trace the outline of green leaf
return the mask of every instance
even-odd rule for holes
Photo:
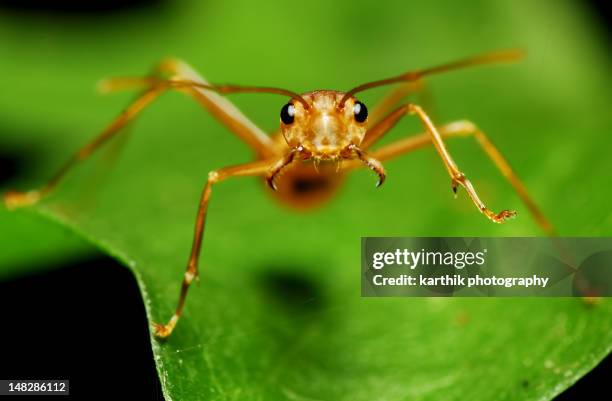
[[[541,234],[512,190],[472,141],[455,140],[449,145],[457,161],[493,208],[517,208],[520,218],[500,226],[486,221],[463,194],[453,201],[448,178],[438,157],[430,148],[387,163],[388,182],[376,191],[369,171],[356,172],[332,203],[313,213],[299,214],[278,205],[257,179],[236,179],[218,185],[213,192],[201,261],[202,283],[190,291],[184,316],[168,342],[151,341],[166,398],[178,400],[435,400],[440,399],[547,400],[564,390],[609,354],[612,343],[612,303],[606,299],[590,307],[579,299],[362,299],[359,295],[360,236],[474,235],[517,236]],[[22,190],[43,182],[69,155],[101,129],[133,96],[129,94],[95,98],[91,85],[103,76],[144,74],[159,58],[176,54],[191,63],[212,81],[287,87],[297,91],[325,88],[345,89],[359,83],[485,51],[518,46],[526,49],[528,58],[520,64],[451,73],[430,79],[437,122],[468,118],[484,129],[509,159],[559,231],[565,235],[611,235],[609,175],[612,165],[606,146],[610,129],[610,60],[587,13],[572,3],[498,1],[404,3],[350,2],[256,3],[240,0],[221,3],[188,1],[138,14],[106,16],[86,21],[68,18],[64,21],[14,14],[0,16],[0,52],[4,55],[0,75],[6,78],[0,103],[2,146],[43,149],[32,173],[16,185]],[[73,172],[56,194],[29,211],[61,224],[123,262],[137,276],[150,320],[166,321],[174,309],[190,245],[198,197],[209,170],[250,160],[251,152],[195,104],[179,94],[168,94],[148,109],[129,132],[129,140],[114,164],[107,161],[120,144],[115,143]],[[266,130],[275,130],[284,98],[243,95],[231,98]],[[423,130],[413,120],[400,123],[388,141]],[[362,95],[365,104],[373,104],[384,92],[378,90]],[[21,224],[1,217],[0,224],[5,233]],[[121,327],[114,327],[113,335],[121,336]]]

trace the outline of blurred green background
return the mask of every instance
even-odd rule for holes
[[[102,77],[146,74],[157,61],[171,55],[186,60],[212,82],[286,87],[298,92],[324,88],[345,90],[360,83],[493,50],[522,47],[528,55],[522,63],[449,73],[428,79],[436,123],[470,118],[499,146],[561,235],[602,236],[611,234],[609,135],[612,130],[610,56],[601,28],[578,2],[529,1],[407,2],[254,2],[237,0],[160,2],[151,7],[97,15],[0,12],[0,77],[4,77],[0,102],[0,148],[6,155],[19,155],[23,169],[2,187],[26,189],[44,182],[70,154],[96,134],[134,97],[130,93],[98,97],[93,86]],[[608,353],[612,342],[610,302],[588,309],[578,300],[439,300],[419,299],[363,300],[359,298],[359,245],[361,236],[542,236],[512,189],[471,139],[449,141],[450,152],[490,207],[516,209],[520,217],[503,225],[492,224],[478,213],[462,191],[454,201],[443,165],[431,148],[386,163],[388,182],[376,191],[370,171],[357,171],[332,203],[313,213],[299,214],[278,205],[255,179],[235,179],[217,186],[210,207],[202,258],[203,284],[191,292],[185,314],[175,335],[164,345],[152,341],[164,392],[169,399],[291,399],[295,400],[436,399],[548,399],[572,383]],[[11,213],[0,211],[0,278],[26,274],[35,260],[78,258],[96,246],[117,258],[136,274],[150,318],[165,321],[174,307],[190,244],[198,197],[209,170],[250,160],[252,153],[189,98],[170,93],[151,106],[131,128],[125,146],[115,143],[71,174],[59,191],[37,208]],[[264,95],[234,95],[232,99],[264,130],[275,131],[283,97]],[[292,304],[275,285],[297,281],[307,294]],[[406,118],[384,142],[422,131],[417,122]],[[363,93],[359,98],[371,106],[386,93],[383,88]],[[524,389],[519,383],[527,379],[536,384]]]

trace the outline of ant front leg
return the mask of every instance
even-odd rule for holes
[[[424,126],[427,132],[426,134],[429,140],[433,144],[441,158],[448,172],[451,179],[451,189],[456,193],[458,186],[462,186],[466,191],[477,208],[487,217],[492,221],[498,223],[502,223],[507,219],[515,216],[517,212],[509,210],[503,210],[497,213],[487,208],[477,194],[475,189],[472,184],[459,169],[447,149],[442,137],[428,116],[421,107],[415,104],[409,103],[398,108],[372,127],[366,134],[362,143],[362,147],[366,149],[371,146],[392,128],[403,117],[407,115],[416,115]]]
[[[384,182],[386,178],[386,173],[384,167],[380,161],[376,158],[372,156],[358,147],[354,145],[349,145],[347,149],[348,154],[342,156],[349,158],[354,157],[360,161],[367,167],[378,175],[379,179],[375,187],[380,187]]]
[[[472,122],[466,120],[462,120],[439,126],[439,132],[443,139],[459,137],[463,138],[468,137],[474,137],[477,143],[484,152],[494,164],[503,176],[508,180],[531,214],[536,222],[545,233],[551,236],[556,235],[555,230],[551,223],[540,209],[530,194],[524,183],[522,182],[509,163],[500,151],[482,130]],[[431,145],[430,135],[426,132],[400,140],[377,149],[372,152],[373,157],[383,161],[408,153],[426,146]]]
[[[268,159],[220,169],[210,172],[201,196],[195,224],[195,229],[191,251],[187,267],[182,283],[178,304],[173,315],[166,324],[153,323],[154,332],[155,336],[162,339],[168,337],[174,329],[182,313],[184,306],[188,290],[193,280],[199,277],[198,265],[206,218],[209,201],[211,194],[213,185],[226,179],[231,177],[246,176],[259,176],[267,174],[271,171],[278,162],[278,159]]]
[[[301,156],[302,159],[307,159],[310,155],[304,151],[302,147],[300,147],[290,151],[280,159],[275,162],[271,167],[267,175],[266,180],[267,185],[273,190],[276,191],[277,189],[276,182],[276,178],[282,175],[283,171],[291,164],[296,160],[296,157]]]

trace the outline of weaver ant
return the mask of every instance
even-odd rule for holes
[[[483,132],[469,121],[459,121],[436,127],[422,108],[415,103],[405,103],[390,111],[410,92],[410,84],[419,83],[425,76],[471,66],[512,61],[521,57],[519,50],[486,54],[426,69],[411,71],[397,76],[360,85],[346,92],[331,90],[318,90],[300,94],[280,88],[210,84],[184,62],[174,59],[165,60],[159,64],[152,75],[142,78],[116,78],[104,81],[101,85],[101,90],[108,91],[135,88],[144,89],[140,96],[96,138],[77,152],[45,186],[26,192],[9,192],[3,197],[8,208],[33,204],[52,191],[68,171],[77,163],[85,159],[117,133],[155,99],[166,91],[175,90],[190,95],[256,153],[256,161],[210,171],[200,199],[191,253],[182,284],[178,305],[174,314],[166,324],[154,324],[154,334],[160,338],[166,338],[172,333],[183,310],[188,289],[193,280],[198,278],[198,263],[209,199],[214,185],[231,177],[248,176],[261,176],[280,200],[295,207],[306,208],[317,206],[330,198],[338,188],[347,172],[362,166],[372,169],[378,176],[378,187],[384,182],[386,175],[382,162],[433,143],[450,176],[452,190],[456,193],[458,186],[463,187],[479,211],[492,221],[499,224],[516,215],[515,211],[505,210],[497,213],[486,207],[477,194],[472,184],[459,169],[447,149],[443,138],[473,136],[484,151],[514,188],[541,228],[548,233],[552,233],[552,228],[506,160]],[[246,117],[229,101],[220,95],[245,92],[278,94],[291,98],[280,110],[280,132],[270,137]],[[371,148],[406,115],[416,115],[425,128],[425,132],[375,149]],[[369,116],[366,105],[356,99],[354,95],[365,90],[391,84],[403,84],[382,101]]]

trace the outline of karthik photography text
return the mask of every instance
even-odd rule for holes
[[[507,288],[518,286],[527,288],[535,286],[545,288],[549,281],[549,277],[541,277],[534,275],[530,277],[484,277],[477,275],[474,277],[462,277],[458,275],[445,275],[437,277],[429,277],[421,275],[416,276],[402,275],[398,277],[385,277],[376,274],[373,278],[374,285],[381,286],[451,286],[455,287],[460,286],[472,287],[489,286],[501,286]]]
[[[363,237],[361,241],[361,296],[368,297],[541,297],[561,296],[565,297],[612,296],[612,238],[474,237]]]
[[[429,251],[422,249],[416,251],[404,248],[390,252],[375,252],[372,257],[372,267],[377,270],[392,267],[406,268],[412,270],[421,267],[433,269],[441,267],[452,267],[459,270],[472,266],[483,266],[486,262],[487,248],[477,251]],[[541,277],[535,274],[528,277],[509,277],[483,276],[479,274],[469,277],[462,276],[458,274],[445,274],[433,277],[429,274],[423,274],[413,275],[403,274],[393,277],[386,277],[381,274],[375,274],[372,278],[372,283],[376,286],[438,286],[467,287],[498,286],[509,288],[518,286],[526,288],[531,287],[538,287],[545,288],[549,281],[549,277]]]

